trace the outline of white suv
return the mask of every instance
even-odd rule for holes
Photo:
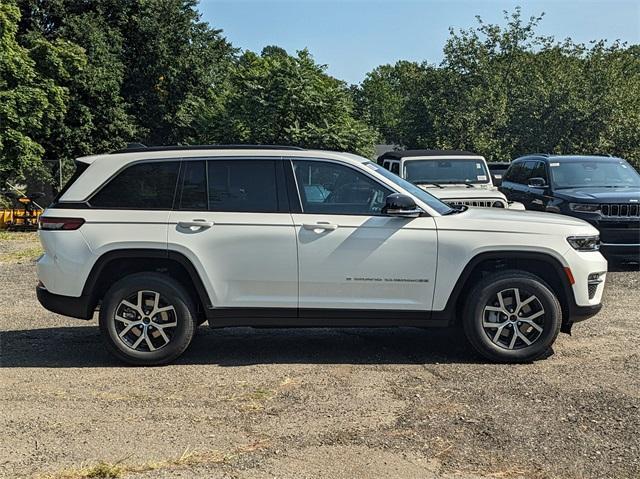
[[[247,326],[293,327],[436,326],[462,325],[471,344],[488,359],[507,362],[528,361],[544,356],[560,330],[568,332],[574,322],[599,312],[607,265],[598,250],[598,231],[580,219],[544,213],[461,207],[456,210],[369,160],[351,154],[280,147],[235,147],[142,148],[78,159],[76,175],[40,219],[40,238],[46,252],[38,261],[38,299],[47,310],[88,320],[99,309],[99,325],[110,351],[131,364],[163,364],[175,359],[186,350],[198,324],[207,320],[212,327]]]
[[[524,204],[516,202],[509,202],[504,194],[499,191],[493,184],[491,175],[484,157],[471,152],[454,150],[408,150],[404,151],[390,151],[378,157],[378,164],[425,190],[450,205],[463,205],[475,207],[486,207],[507,208],[517,210],[525,210]]]

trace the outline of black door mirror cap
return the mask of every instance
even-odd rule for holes
[[[417,217],[422,214],[422,210],[419,209],[415,203],[414,199],[410,196],[398,193],[389,194],[385,199],[385,205],[382,209],[382,213],[389,216],[410,217]]]
[[[528,185],[529,187],[542,188],[547,187],[547,185],[546,181],[542,178],[539,177],[529,178]]]

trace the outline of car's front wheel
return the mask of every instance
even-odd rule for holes
[[[175,359],[185,351],[193,338],[196,326],[195,309],[190,297],[179,283],[166,275],[151,272],[134,274],[117,281],[106,293],[101,306],[99,320],[101,332],[108,348],[116,357],[130,364],[137,365],[158,365],[165,364]]]
[[[556,339],[560,329],[562,318],[561,306],[555,294],[543,280],[536,276],[522,271],[512,270],[490,275],[482,279],[470,293],[466,301],[463,322],[466,335],[473,347],[485,358],[499,362],[525,362],[537,359],[545,355]]]

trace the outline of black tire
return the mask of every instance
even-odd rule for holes
[[[180,283],[165,275],[152,272],[144,272],[127,276],[113,284],[104,296],[100,310],[99,319],[99,324],[102,335],[108,350],[119,359],[132,365],[160,365],[169,363],[181,355],[188,347],[194,335],[197,324],[196,310],[191,298]],[[157,326],[154,341],[164,343],[164,337],[169,337],[169,341],[157,349],[151,351],[151,346],[140,345],[139,348],[148,348],[143,351],[133,349],[119,337],[118,328],[126,328],[126,324],[115,319],[117,309],[122,307],[122,301],[136,295],[140,291],[146,291],[145,300],[150,293],[157,292],[165,303],[173,307],[171,313],[171,323],[177,323],[163,338],[158,335]],[[149,341],[151,341],[155,323],[151,322],[146,325],[135,326],[136,331],[129,332],[129,336],[136,332],[149,329]],[[128,314],[132,311],[125,306]]]
[[[546,356],[558,336],[562,320],[562,311],[559,301],[549,286],[540,278],[532,274],[517,270],[509,270],[490,275],[482,279],[472,290],[466,300],[463,321],[464,331],[469,341],[476,351],[485,358],[495,362],[510,363],[529,362]],[[498,293],[502,292],[503,304],[515,305],[515,289],[529,300],[532,294],[536,298],[520,309],[529,313],[523,318],[517,318],[518,309],[502,316],[502,313],[490,311],[485,313],[485,307],[492,308],[499,307]],[[537,329],[530,325],[532,321],[527,319],[541,311],[545,312],[536,319]],[[485,315],[493,315],[499,323],[491,323],[489,316],[485,322]],[[505,324],[504,328],[499,330],[498,324]],[[515,344],[511,346],[511,341],[516,335]],[[492,325],[485,329],[483,323]],[[527,345],[522,337],[532,344]],[[509,294],[513,295],[510,299],[506,298]],[[497,335],[497,342],[493,341]],[[527,321],[517,322],[522,319]]]

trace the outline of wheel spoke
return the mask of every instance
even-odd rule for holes
[[[158,323],[154,322],[153,325],[159,329],[165,329],[163,328],[174,327],[178,325],[177,321],[173,321],[175,322],[167,323]]]
[[[138,312],[138,313],[143,314],[141,308],[138,306],[133,304],[126,300],[124,300],[120,303],[123,305]]]
[[[521,303],[520,292],[518,288],[514,288],[515,303],[515,309],[518,310],[520,309],[521,305]]]
[[[175,313],[175,309],[174,306],[170,305],[169,306],[158,308],[152,313],[152,316],[154,316],[157,314],[164,312],[174,311]]]
[[[504,325],[503,325],[499,327],[496,333],[493,338],[493,342],[496,343],[498,343],[498,341],[503,331],[504,327]]]
[[[166,343],[164,344],[169,343],[170,339],[169,338],[164,331],[163,328],[157,328],[157,330],[160,334],[165,342]]]
[[[154,298],[153,311],[157,311],[159,307],[160,294],[156,292],[154,294]]]
[[[501,291],[497,293],[497,296],[501,310],[506,310],[505,304],[504,303],[504,299],[502,293],[502,291]]]
[[[119,337],[122,338],[134,327],[141,323],[137,322],[134,322],[136,323],[131,322],[119,333]]]
[[[141,342],[145,339],[146,333],[143,332],[133,344],[131,347],[134,349],[137,349]]]
[[[532,340],[531,342],[524,334],[523,335],[517,327],[515,330],[514,330],[517,336],[518,337],[528,345],[528,346],[532,344]]]
[[[127,319],[121,316],[116,314],[115,317],[116,320],[121,322],[125,324],[126,325],[128,325],[134,322],[134,321]]]
[[[544,314],[544,309],[541,310],[527,317],[523,318],[517,318],[523,321],[527,321],[528,322],[541,316]]]
[[[518,309],[519,310],[520,310],[525,306],[532,302],[533,300],[537,299],[536,296],[532,295],[521,303]]]
[[[493,322],[483,321],[483,327],[490,328],[495,328],[504,327],[507,323],[507,321],[501,322]]]
[[[512,337],[508,347],[508,349],[513,349],[515,345],[516,341],[518,337],[517,330],[517,328],[512,328]]]
[[[156,349],[152,343],[151,339],[150,339],[146,330],[145,329],[144,336],[145,340],[150,351],[155,351],[155,349]]]

